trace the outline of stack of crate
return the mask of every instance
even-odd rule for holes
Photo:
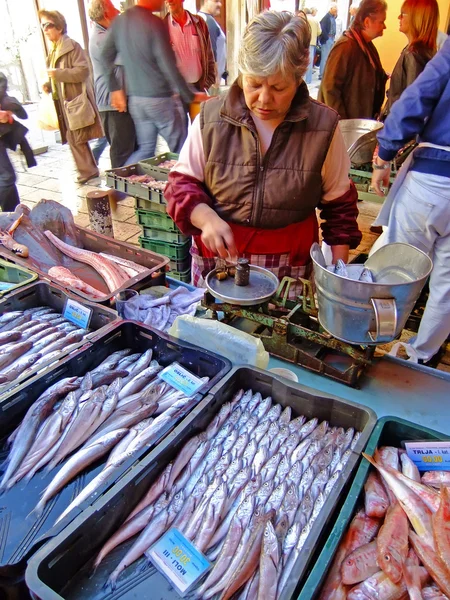
[[[151,183],[143,183],[134,180],[134,176],[142,176],[147,175],[154,178],[158,182],[167,182],[170,166],[159,166],[163,163],[176,160],[179,155],[172,153],[165,153],[152,158],[141,161],[137,164],[107,171],[107,185],[134,197],[136,201],[136,217],[143,230],[139,242],[141,247],[166,256],[170,258],[170,276],[184,282],[190,282],[191,258],[190,254],[191,238],[182,234],[166,211],[163,186],[152,187]]]

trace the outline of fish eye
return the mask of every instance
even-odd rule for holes
[[[386,554],[384,557],[384,558],[388,563],[391,559],[391,558],[389,554]]]

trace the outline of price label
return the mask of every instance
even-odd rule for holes
[[[83,329],[87,329],[92,315],[92,309],[91,309],[72,299],[68,298],[66,302],[63,314],[63,317],[72,322],[76,325]]]
[[[177,590],[182,595],[186,594],[209,569],[212,565],[199,550],[176,529],[169,529],[152,547],[146,554],[156,567],[170,582]]]
[[[161,371],[159,378],[163,380],[176,389],[183,392],[188,397],[193,396],[205,383],[198,377],[192,374],[178,363],[176,361]]]
[[[446,442],[440,442],[424,441],[422,442],[404,442],[405,448],[408,455],[418,468],[420,471],[441,470],[450,470],[450,441]]]

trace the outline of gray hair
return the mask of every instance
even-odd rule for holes
[[[244,32],[238,56],[238,65],[240,73],[260,77],[267,77],[280,73],[284,76],[292,76],[299,82],[307,70],[309,63],[309,50],[311,31],[309,23],[304,19],[287,12],[266,11],[255,16],[249,23]]]
[[[105,14],[107,10],[106,5],[106,0],[91,0],[89,4],[88,13],[91,21],[96,22],[102,21],[105,17]]]

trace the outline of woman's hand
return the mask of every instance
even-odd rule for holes
[[[336,264],[337,260],[341,259],[342,260],[347,264],[348,263],[349,253],[349,245],[333,245],[335,246],[331,246],[332,258],[333,265],[334,264]]]
[[[220,218],[212,208],[205,204],[199,204],[193,210],[191,214],[191,221],[193,225],[202,231],[201,237],[202,241],[209,250],[216,255],[233,262],[237,262],[238,254],[231,228],[224,220]]]

